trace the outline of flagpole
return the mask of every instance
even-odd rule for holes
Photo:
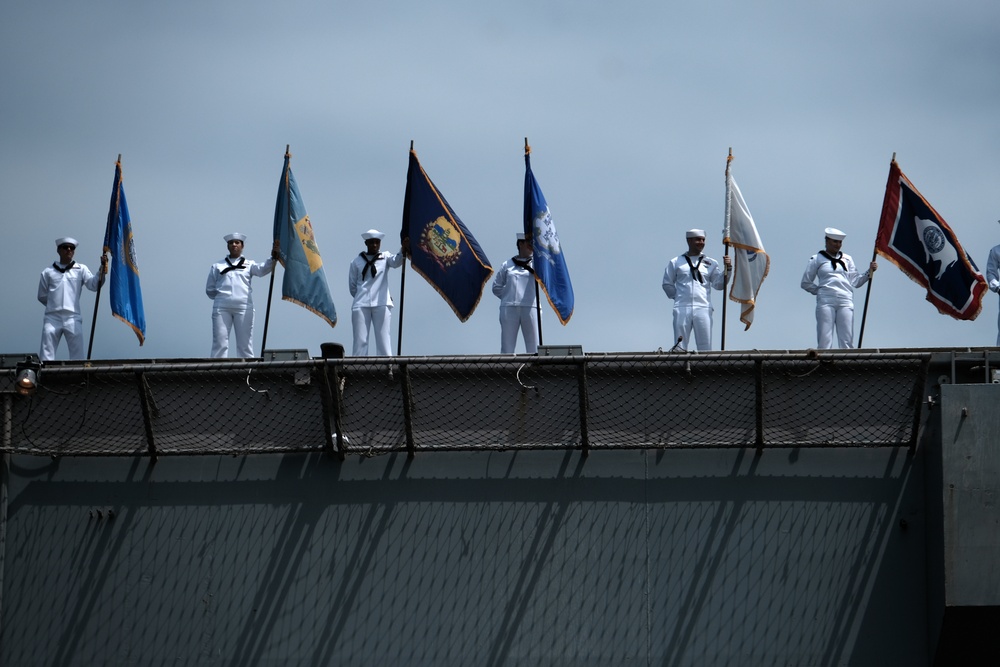
[[[724,222],[724,257],[729,257],[730,239],[731,211],[731,198],[729,174],[731,161],[733,160],[732,150],[730,146],[726,164],[725,174],[726,186],[725,221]],[[725,352],[726,328],[726,319],[728,296],[726,293],[728,285],[728,275],[724,272],[725,279],[723,291],[722,318],[721,341],[721,350]],[[725,261],[723,265],[725,268]]]
[[[405,287],[406,265],[407,253],[404,253],[404,259],[402,263],[399,306],[399,317],[397,339],[397,356],[401,356],[401,352],[403,329],[403,312],[405,296]],[[414,142],[411,138],[410,147],[411,154],[414,149]],[[406,196],[404,193],[404,216],[406,215],[405,206]],[[404,219],[404,224],[409,221]],[[409,229],[407,226],[407,233],[409,233]]]
[[[535,284],[536,315],[538,332],[538,344],[543,345],[542,328],[542,318],[540,300],[540,288],[536,279]]]
[[[407,257],[405,253],[402,265],[400,290],[399,309],[399,320],[397,338],[397,356],[401,356],[401,350],[403,326],[403,310],[405,290],[406,262]]]
[[[269,288],[266,308],[265,313],[265,319],[260,358],[263,358],[263,354],[266,349],[266,342],[269,324],[269,318],[276,272],[278,261],[272,258],[274,265],[270,274]],[[288,178],[287,180],[288,169],[283,169],[283,186],[285,190],[286,208],[285,214],[282,224],[286,225],[290,215],[290,198],[288,190]],[[286,161],[290,160],[290,144],[286,144],[286,150],[285,157]],[[272,242],[272,254],[274,251],[274,247],[273,243],[279,239],[275,238]]]
[[[860,328],[857,348],[862,348],[863,338],[865,327],[869,300],[874,274],[870,271],[866,292],[862,318]],[[873,249],[872,261],[873,263],[877,260],[878,237],[877,231],[875,245]],[[896,153],[893,152],[890,166],[895,163]]]
[[[540,290],[537,275],[533,274],[534,280],[536,317],[538,336],[538,344],[543,345],[542,316],[540,298]],[[524,153],[526,160],[530,154],[531,150],[527,137],[524,138]],[[534,230],[529,228],[525,230],[527,239],[529,239],[534,248],[533,234]],[[525,204],[527,207],[527,199]]]
[[[111,212],[109,210],[109,218],[106,225],[105,242],[102,248],[102,260],[100,263],[99,271],[100,277],[98,285],[98,289],[95,298],[95,306],[88,346],[87,358],[88,362],[91,358],[97,320],[98,309],[100,301],[100,296],[107,271],[106,270],[107,244],[110,234],[110,226],[112,222]],[[120,170],[121,154],[118,154],[116,162],[116,174],[115,179],[117,188],[114,194],[115,208],[116,214],[120,209],[120,193],[121,189],[120,174]]]
[[[107,249],[106,244],[109,238],[110,232],[110,227],[112,218],[109,210],[109,217],[106,226],[105,243],[102,247],[102,261],[100,262],[98,287],[95,298],[95,303],[93,319],[90,333],[86,360],[91,360],[92,351],[94,339],[101,293],[106,274],[106,265]],[[120,206],[120,193],[121,189],[120,172],[121,154],[118,154],[116,165],[116,179],[117,188],[114,194],[115,206],[117,212]]]
[[[90,333],[86,360],[91,360],[92,351],[97,321],[97,317],[101,293],[105,276],[105,265],[103,260],[99,269],[100,277],[95,298],[95,303],[91,329]],[[107,256],[107,252],[102,252],[102,258]]]

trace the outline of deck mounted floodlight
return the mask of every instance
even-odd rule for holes
[[[26,358],[24,362],[19,362],[16,366],[16,377],[15,384],[17,392],[22,395],[27,396],[33,394],[37,388],[40,371],[40,364],[31,360],[30,358]]]

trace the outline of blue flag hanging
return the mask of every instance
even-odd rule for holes
[[[327,321],[331,327],[336,325],[337,315],[323,267],[323,263],[311,224],[290,167],[290,153],[286,150],[283,169],[276,202],[274,221],[274,239],[280,242],[280,262],[284,268],[282,287],[282,299],[304,307]]]
[[[438,291],[463,323],[469,318],[480,301],[483,289],[493,272],[488,259],[479,244],[421,167],[415,152],[411,147],[410,151],[400,239],[410,239],[411,266]]]
[[[533,248],[535,277],[543,289],[550,304],[557,314],[561,323],[565,325],[570,319],[574,310],[574,293],[561,243],[544,196],[532,172],[530,164],[530,148],[526,143],[525,150],[524,212],[523,217],[524,231],[527,237],[532,239]]]
[[[104,252],[111,255],[109,262],[109,286],[112,314],[130,326],[138,337],[140,347],[144,342],[146,328],[138,268],[129,211],[123,186],[120,155],[116,167],[104,242]]]
[[[975,320],[981,309],[983,296],[987,289],[986,281],[947,223],[916,189],[893,160],[891,164],[876,243],[877,252],[899,267],[906,275],[926,289],[926,299],[936,306],[939,312],[960,320]]]

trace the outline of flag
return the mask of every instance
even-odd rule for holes
[[[533,249],[535,277],[543,289],[550,304],[557,314],[561,323],[565,325],[572,316],[574,308],[574,293],[561,243],[544,196],[532,172],[530,165],[530,148],[526,144],[525,161],[526,166],[524,192],[524,230],[526,237],[532,239]]]
[[[283,169],[276,202],[274,221],[274,239],[280,242],[279,260],[284,268],[282,287],[282,299],[304,307],[327,321],[331,327],[336,326],[337,316],[323,268],[323,263],[311,224],[290,167],[290,153],[286,150]]]
[[[463,323],[469,318],[478,304],[483,290],[493,271],[488,259],[479,244],[451,207],[420,165],[415,152],[411,147],[410,151],[400,239],[410,239],[411,266],[438,291]]]
[[[740,318],[747,331],[753,322],[756,298],[764,278],[768,275],[770,262],[754,223],[752,216],[734,179],[727,169],[727,220],[724,243],[731,245],[734,249],[734,262],[732,282],[729,299],[742,304]]]
[[[120,155],[116,166],[103,249],[105,254],[110,253],[109,268],[109,286],[111,306],[113,315],[130,326],[138,337],[140,347],[144,342],[146,328],[137,260],[135,250],[131,221],[122,180]]]
[[[890,168],[876,242],[876,251],[900,268],[906,275],[926,289],[926,297],[940,312],[962,320],[975,320],[981,309],[983,296],[987,289],[986,281],[947,223],[916,189],[893,159]]]

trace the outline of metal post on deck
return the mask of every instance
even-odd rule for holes
[[[330,367],[327,362],[323,362],[320,375],[322,379],[321,388],[324,436],[327,450],[331,456],[336,455],[339,460],[343,461],[345,457],[343,449],[343,437],[340,422],[340,400],[339,381],[336,366]]]
[[[345,459],[344,434],[344,430],[342,414],[342,384],[343,380],[340,375],[340,371],[339,366],[334,365],[330,370],[332,377],[333,384],[332,391],[332,403],[333,415],[336,437],[336,446],[338,457],[341,461]]]
[[[2,446],[3,450],[0,456],[0,610],[4,609],[3,602],[3,594],[5,586],[4,574],[6,570],[6,553],[9,493],[12,438],[12,394],[3,392],[3,403]],[[2,621],[3,614],[0,614],[0,632],[3,628]]]
[[[403,403],[404,429],[405,433],[408,458],[412,459],[415,455],[415,449],[412,424],[412,407],[411,402],[412,390],[408,368],[408,364],[400,364],[399,369]]]
[[[588,399],[587,368],[587,363],[585,359],[581,359],[577,367],[578,392],[581,445],[584,458],[588,457],[590,448],[588,425],[588,409],[589,403]]]
[[[915,379],[914,386],[911,398],[911,403],[913,407],[913,417],[910,440],[908,448],[908,456],[913,456],[918,441],[919,429],[922,413],[924,384],[930,367],[930,357],[926,357],[922,362],[918,373]]]
[[[327,443],[331,451],[335,449],[339,460],[343,461],[346,456],[342,417],[343,380],[340,374],[340,365],[330,365],[329,359],[343,359],[345,355],[345,350],[343,346],[337,343],[328,342],[320,344],[323,361],[322,369],[325,390],[328,394],[329,408],[332,412],[333,426],[334,430],[332,434],[329,433],[329,415],[325,425],[328,432]],[[333,443],[334,436],[336,440],[335,448]]]
[[[755,359],[755,422],[756,434],[755,438],[757,451],[758,455],[762,454],[764,443],[764,427],[763,423],[764,419],[763,411],[764,400],[763,359]]]
[[[147,441],[147,446],[149,454],[153,463],[157,462],[157,453],[151,419],[153,414],[156,410],[155,405],[152,403],[148,384],[144,372],[137,372],[135,375],[143,418],[144,428]]]

